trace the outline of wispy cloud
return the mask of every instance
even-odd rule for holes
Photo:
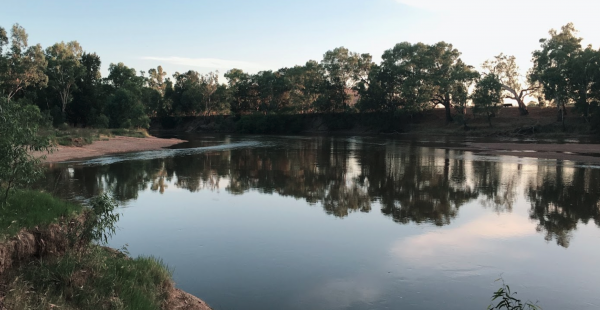
[[[238,68],[246,70],[260,70],[265,68],[257,63],[243,61],[229,60],[220,59],[212,58],[195,58],[173,57],[158,57],[146,56],[141,59],[148,60],[160,61],[167,64],[178,65],[190,67],[195,67],[217,69],[227,69]]]

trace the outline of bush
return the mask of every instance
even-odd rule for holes
[[[0,200],[0,206],[4,206],[7,202],[8,196],[11,190],[16,187],[24,187],[29,185],[36,181],[42,175],[41,158],[36,158],[31,152],[46,152],[51,150],[49,138],[37,136],[38,128],[43,119],[38,107],[33,105],[28,105],[22,106],[16,103],[7,101],[3,97],[0,102],[0,189],[4,190],[3,196]]]

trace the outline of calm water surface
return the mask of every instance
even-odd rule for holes
[[[162,258],[174,271],[174,278],[180,288],[200,297],[216,309],[484,309],[490,304],[490,295],[501,286],[495,280],[501,276],[523,299],[538,300],[545,309],[598,309],[600,305],[600,168],[573,162],[490,156],[452,149],[465,141],[419,141],[372,137],[184,136],[191,141],[169,150],[112,156],[53,165],[47,176],[48,189],[70,198],[85,199],[107,190],[113,192],[121,206],[120,228],[109,244],[117,249],[127,244],[131,255],[152,255]]]

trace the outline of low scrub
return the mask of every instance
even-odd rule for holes
[[[160,309],[173,288],[171,280],[171,274],[167,267],[161,261],[151,257],[140,257],[132,260],[119,252],[94,245],[81,253],[69,252],[63,256],[33,261],[13,271],[12,281],[7,284],[7,293],[4,299],[4,306],[8,309],[49,309],[53,308],[68,309]]]

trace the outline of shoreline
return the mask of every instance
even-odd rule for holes
[[[33,156],[40,157],[44,155],[46,156],[42,163],[55,163],[78,159],[96,157],[113,154],[145,151],[160,150],[164,148],[183,143],[188,141],[173,138],[169,139],[159,138],[151,136],[150,137],[140,138],[121,136],[110,137],[106,140],[95,141],[91,144],[82,146],[56,146],[54,152],[47,154],[40,152],[35,152]]]
[[[466,144],[466,147],[456,147],[451,149],[470,151],[477,152],[484,155],[507,156],[521,157],[543,159],[566,160],[578,162],[593,163],[600,163],[600,144],[583,144],[575,143],[557,144],[547,143],[543,144],[529,143],[505,143],[501,142],[489,143],[472,142]]]

